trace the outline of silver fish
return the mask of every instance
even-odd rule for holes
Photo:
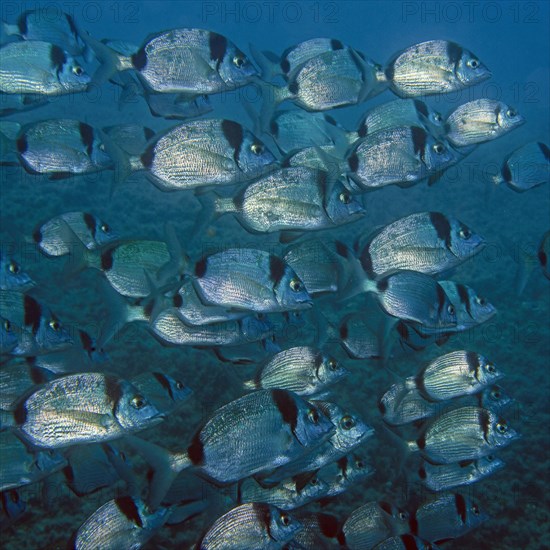
[[[15,145],[21,164],[27,172],[34,174],[49,174],[52,179],[63,178],[73,174],[84,174],[113,168],[113,160],[106,150],[110,149],[107,138],[88,124],[72,119],[52,119],[29,124],[22,128]]]
[[[252,478],[246,479],[239,484],[238,493],[238,497],[239,503],[244,503],[261,502],[273,505],[283,510],[291,510],[305,505],[326,496],[329,486],[321,479],[315,476],[298,476],[284,480],[274,487],[269,488],[265,488]]]
[[[461,486],[472,484],[502,469],[506,465],[501,460],[491,455],[475,460],[444,465],[435,465],[424,460],[418,471],[418,475],[423,485],[435,492],[446,491]]]
[[[434,275],[454,267],[481,251],[485,245],[485,240],[462,222],[454,217],[437,212],[418,212],[399,219],[381,229],[360,252],[360,259],[364,270],[370,276],[380,276],[388,274],[395,270],[411,270]]]
[[[380,323],[384,321],[382,312],[378,313],[375,309],[367,318],[363,312],[356,312],[348,314],[342,318],[337,327],[329,327],[329,334],[340,343],[350,358],[355,359],[380,359],[383,354],[382,345],[379,332]]]
[[[289,230],[299,231],[304,230],[318,230],[337,226],[355,221],[365,214],[363,207],[340,182],[329,183],[329,177],[326,172],[310,168],[297,166],[277,170],[248,185],[236,196],[228,199],[216,198],[214,209],[217,214],[234,213],[241,224],[248,230],[262,233]]]
[[[274,167],[276,159],[261,141],[239,123],[225,119],[205,119],[180,124],[152,142],[140,156],[131,156],[127,159],[118,159],[125,173],[135,170],[146,170],[147,176],[156,186],[165,191],[191,189],[198,187],[228,185],[245,182]]]
[[[487,455],[519,438],[519,434],[494,412],[483,408],[472,406],[467,406],[444,413],[431,422],[421,437],[416,441],[408,442],[409,450],[420,450],[422,456],[435,464],[448,464],[465,460],[473,460]]]
[[[51,474],[67,466],[66,458],[54,451],[42,450],[30,450],[13,432],[5,431],[0,433],[0,452],[2,456],[2,467],[0,471],[0,492],[37,482]]]
[[[531,142],[512,152],[504,161],[499,175],[494,178],[495,183],[506,182],[511,189],[518,192],[522,192],[542,184],[550,182],[550,150],[547,145],[541,142]]]
[[[90,212],[68,212],[55,217],[42,224],[38,225],[33,232],[32,237],[34,241],[45,255],[55,257],[70,254],[73,250],[73,241],[76,237],[88,250],[94,250],[112,242],[118,238],[116,234],[107,223]],[[67,232],[67,226],[71,230]]]
[[[9,352],[14,355],[32,356],[68,348],[74,343],[69,333],[53,312],[45,305],[40,303],[30,296],[14,291],[0,291],[0,317],[9,321],[18,335],[19,341],[16,347]]]
[[[489,78],[492,74],[488,69],[473,53],[454,42],[439,40],[432,40],[414,45],[399,52],[392,57],[386,66],[385,73],[391,89],[401,97],[410,97],[430,95],[458,90],[477,84]]]
[[[65,447],[80,443],[100,442],[114,439],[149,426],[159,417],[159,411],[146,400],[135,387],[126,381],[103,373],[85,373],[64,376],[51,381],[40,387],[23,401],[14,412],[14,419],[20,433],[33,445],[50,449]]]
[[[408,520],[410,516],[405,511],[387,502],[369,502],[354,510],[347,519],[342,528],[342,532],[345,538],[345,545],[351,550],[367,550],[372,548],[377,544],[392,536],[402,534],[408,532],[409,528]]]
[[[244,248],[240,249],[234,248],[207,256],[197,262],[194,270],[195,276],[194,281],[198,292],[205,303],[258,312],[272,312],[302,309],[311,306],[311,298],[302,282],[293,270],[278,257],[262,250]]]
[[[339,380],[349,372],[332,357],[318,349],[305,346],[300,346],[281,351],[273,357],[261,368],[253,379],[244,382],[244,388],[249,389],[262,389],[277,388],[289,390],[301,395],[311,395],[322,391]]]
[[[84,37],[85,41],[94,51],[102,65],[94,77],[94,81],[101,82],[119,71],[134,70],[147,87],[156,92],[169,93],[184,93],[191,96],[216,93],[245,85],[258,75],[257,71],[244,53],[234,44],[222,35],[207,30],[191,28],[180,28],[161,33],[150,38],[132,56],[124,56],[88,36]]]
[[[409,185],[422,180],[434,173],[442,170],[456,161],[456,155],[446,144],[443,140],[438,140],[424,129],[418,126],[402,126],[380,131],[356,141],[347,156],[347,175],[358,190],[367,190],[393,184]]]
[[[171,510],[162,507],[151,513],[144,502],[140,499],[129,496],[125,496],[110,500],[97,509],[79,528],[74,537],[74,550],[90,550],[100,548],[107,550],[114,550],[122,548],[132,548],[139,549],[162,527],[169,517]]]
[[[201,550],[214,550],[226,548],[253,548],[257,550],[274,550],[283,546],[285,542],[291,540],[300,529],[302,525],[290,515],[272,505],[261,503],[248,503],[234,508],[216,520],[197,546]]]
[[[0,92],[8,94],[37,94],[45,96],[51,96],[85,91],[91,79],[84,69],[77,61],[61,48],[48,42],[32,41],[11,42],[0,48]]]
[[[435,542],[456,538],[462,536],[478,526],[490,517],[480,508],[478,504],[470,499],[459,494],[447,494],[440,496],[436,499],[420,506],[415,514],[415,521],[416,525],[415,534],[424,539]]]
[[[35,283],[31,278],[21,267],[17,262],[6,253],[0,249],[0,290],[16,290],[23,292],[29,289],[35,285]]]
[[[436,358],[414,376],[406,379],[405,384],[408,389],[418,389],[423,396],[432,401],[441,401],[468,394],[478,393],[504,376],[493,363],[480,354],[475,352],[462,350],[451,352]]]
[[[499,137],[516,128],[525,122],[525,118],[514,109],[503,102],[489,99],[480,99],[468,102],[456,108],[447,118],[445,122],[445,136],[455,147],[463,147],[482,143]]]

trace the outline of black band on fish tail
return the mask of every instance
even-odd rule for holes
[[[401,321],[399,321],[396,326],[396,329],[400,337],[405,340],[408,340],[410,336],[409,329],[405,322]]]
[[[422,161],[424,162],[425,156],[425,152],[427,141],[427,135],[426,131],[421,128],[417,126],[412,126],[411,129],[412,138],[414,153],[419,155]]]
[[[426,444],[426,440],[424,435],[422,436],[416,440],[416,443],[419,449],[421,450],[425,448]]]
[[[142,71],[146,66],[148,61],[146,52],[144,46],[131,56],[131,61],[134,68],[138,71]]]
[[[270,278],[272,282],[277,283],[281,280],[285,272],[286,264],[279,257],[274,255],[269,255],[269,262]]]
[[[468,290],[463,284],[457,283],[455,287],[457,291],[460,301],[464,306],[469,316],[473,318],[471,311],[471,307]]]
[[[537,256],[542,267],[546,267],[548,260],[548,258],[546,253],[541,247],[538,251]]]
[[[335,244],[335,250],[338,255],[344,258],[349,258],[350,254],[349,248],[345,245],[342,241],[336,240],[334,244]]]
[[[418,546],[416,540],[414,536],[410,534],[404,534],[399,536],[402,542],[403,546],[405,550],[418,550]]]
[[[385,501],[379,501],[378,504],[381,509],[387,514],[391,516],[393,515],[392,510],[392,505]]]
[[[183,304],[183,300],[182,296],[178,293],[177,293],[173,295],[172,301],[173,307],[178,308],[180,308]]]
[[[429,115],[427,106],[423,101],[416,99],[414,101],[415,108],[417,112],[427,119]]]
[[[57,72],[60,72],[67,60],[65,53],[61,48],[52,44],[50,52],[50,59],[52,63],[52,66],[56,68]]]
[[[122,390],[119,379],[113,376],[109,375],[105,375],[104,379],[105,385],[105,393],[109,403],[112,405],[113,413],[122,397]]]
[[[174,400],[174,397],[172,389],[170,382],[166,376],[162,373],[156,372],[152,372],[153,375],[159,383],[168,393],[171,399]]]
[[[330,43],[332,51],[333,50],[339,50],[344,49],[343,43],[336,39],[331,39]]]
[[[27,417],[27,410],[25,401],[23,401],[19,403],[19,404],[13,412],[13,415],[16,425],[21,426],[25,424]]]
[[[155,305],[154,300],[149,300],[144,307],[143,312],[147,319],[150,319],[151,316]],[[180,295],[175,295],[178,296]],[[179,306],[174,306],[177,307]]]
[[[339,534],[340,526],[337,518],[330,514],[319,513],[317,516],[317,523],[319,527],[321,532],[325,537],[330,538],[334,538]]]
[[[363,269],[367,275],[370,279],[374,279],[375,274],[374,273],[371,254],[370,253],[369,247],[368,245],[363,248],[360,257],[360,262]]]
[[[155,154],[155,148],[156,144],[152,142],[147,148],[140,157],[141,162],[144,168],[149,169],[152,165],[154,160]]]
[[[395,68],[393,63],[391,63],[385,70],[384,72],[386,77],[388,81],[392,81],[394,77]]]
[[[376,287],[379,292],[383,292],[388,289],[389,283],[387,278],[385,278],[378,281],[377,280]]]
[[[301,493],[302,491],[309,483],[315,476],[315,472],[305,472],[296,475],[292,477],[293,483],[294,481],[295,488],[298,493]]]
[[[192,441],[187,450],[188,457],[194,465],[201,465],[204,461],[204,448],[203,443],[200,437],[200,430],[196,432],[196,433]]]
[[[91,156],[93,151],[94,135],[94,131],[92,127],[87,124],[81,122],[79,125],[79,130],[82,142],[86,149],[88,156]]]
[[[505,182],[511,183],[512,181],[512,175],[508,162],[504,162],[504,163],[501,170],[502,177]]]
[[[233,156],[234,160],[238,163],[240,153],[243,142],[244,136],[243,127],[239,124],[233,121],[224,119],[221,124],[222,131],[227,141],[234,151]]]
[[[297,424],[297,419],[298,411],[297,406],[292,396],[286,390],[274,389],[271,392],[273,400],[278,409],[281,414],[283,421],[289,425],[293,433]]]
[[[17,26],[19,30],[19,32],[21,36],[25,36],[27,34],[28,30],[27,17],[29,12],[25,11],[26,12],[21,13],[17,21]]]
[[[33,334],[36,334],[39,328],[42,315],[42,308],[40,304],[33,298],[28,295],[24,295],[24,325],[31,328]]]
[[[40,243],[42,240],[43,236],[40,228],[38,228],[34,230],[32,234],[32,237],[35,243]]]
[[[464,498],[461,494],[455,493],[455,504],[456,510],[458,514],[461,519],[463,525],[467,524],[466,523],[467,517],[467,511],[466,502]]]
[[[315,373],[318,374],[319,369],[323,363],[324,362],[324,358],[322,353],[317,353],[314,359]]]
[[[483,431],[483,436],[485,441],[488,442],[489,435],[490,429],[490,413],[486,409],[482,408],[479,411],[479,415],[478,420],[479,424]]]
[[[294,96],[298,94],[299,90],[299,85],[297,81],[295,80],[293,80],[293,81],[289,83],[288,88],[289,92]]]
[[[386,407],[382,400],[379,400],[378,403],[378,408],[381,414],[384,415],[386,411]]]
[[[273,539],[271,532],[271,511],[269,505],[262,503],[253,503],[252,506],[258,520],[258,524],[265,526],[267,534],[269,538]]]
[[[133,498],[129,496],[125,496],[123,497],[119,497],[114,499],[117,507],[126,517],[129,520],[142,529],[143,523],[141,518],[137,507]]]
[[[364,121],[360,126],[357,132],[359,138],[363,138],[364,137],[368,134],[368,125],[366,121]]]
[[[37,366],[31,366],[29,370],[29,374],[30,378],[34,384],[41,384],[48,381],[49,377],[47,374],[47,370]]]
[[[466,361],[470,372],[473,372],[478,379],[480,366],[479,356],[476,352],[468,351],[466,354]]]
[[[346,477],[347,479],[347,472],[349,463],[347,455],[345,455],[337,461],[337,465],[341,472],[345,479]]]
[[[348,166],[351,172],[356,173],[358,169],[359,165],[359,160],[358,156],[354,151],[348,158]]]
[[[97,226],[95,217],[91,214],[86,212],[83,216],[83,220],[86,226],[89,230],[93,238],[95,238],[96,232],[96,226]],[[82,128],[81,130],[81,136],[82,134]]]
[[[283,74],[288,74],[288,73],[290,70],[290,64],[287,58],[286,57],[281,60],[280,65]]]
[[[17,138],[16,143],[16,147],[19,154],[24,154],[28,149],[28,143],[27,138],[25,134],[22,135]]]
[[[457,68],[463,53],[462,47],[455,42],[449,41],[447,44],[447,56],[450,63],[456,70]]]
[[[438,315],[440,319],[441,317],[445,303],[446,303],[447,297],[443,288],[439,283],[436,283],[436,289],[438,301]]]
[[[410,532],[414,535],[418,535],[418,521],[416,515],[416,511],[412,511],[409,517],[409,528]]]
[[[537,144],[546,160],[550,162],[550,149],[545,144],[541,142],[537,142]]]
[[[146,141],[149,141],[153,136],[154,138],[155,133],[151,128],[145,127],[143,129],[143,134]]]
[[[451,226],[449,221],[447,217],[443,214],[439,212],[429,212],[429,218],[432,225],[435,230],[438,238],[445,243],[447,249],[450,249],[451,243]]]
[[[343,321],[339,328],[339,334],[342,341],[346,340],[349,334],[349,330],[346,321]]]
[[[101,269],[104,271],[109,271],[113,266],[114,260],[113,255],[115,250],[114,248],[110,248],[101,254]]]
[[[426,470],[424,466],[421,466],[418,471],[418,476],[419,474],[420,479],[424,480],[427,478],[427,474]]]
[[[75,479],[75,477],[73,469],[71,465],[69,463],[69,465],[65,467],[62,471],[68,483],[70,484],[74,483]]]
[[[195,265],[195,269],[194,272],[196,277],[200,278],[204,276],[207,270],[207,257],[204,257],[198,261]]]
[[[271,135],[274,137],[277,137],[278,135],[279,127],[278,123],[274,120],[272,120],[269,125]]]
[[[214,32],[210,32],[209,42],[210,54],[210,59],[216,61],[216,69],[217,71],[224,58],[227,50],[227,39],[223,36]]]

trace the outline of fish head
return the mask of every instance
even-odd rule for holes
[[[373,474],[374,470],[366,461],[362,455],[352,454],[348,460],[348,464],[347,469],[345,473],[346,478],[350,481],[353,481],[363,479]]]
[[[470,307],[469,311],[471,316],[477,323],[481,323],[485,322],[491,318],[497,313],[497,309],[484,297],[479,295],[473,291],[469,293],[469,299]]]
[[[436,282],[437,294],[437,309],[433,309],[435,324],[438,328],[451,327],[455,327],[457,324],[457,312],[455,307],[440,284]]]
[[[453,218],[449,218],[450,226],[451,226],[448,246],[451,252],[458,258],[465,259],[481,251],[485,245],[485,240],[478,234],[474,232],[467,226],[458,220]]]
[[[66,327],[58,320],[56,316],[44,308],[44,314],[41,318],[38,330],[36,334],[36,340],[40,347],[46,350],[56,350],[66,348],[71,346],[75,343]]]
[[[383,513],[387,515],[393,525],[398,529],[402,526],[408,525],[409,518],[409,514],[408,512],[392,503],[384,501],[380,501],[382,502],[378,502],[378,506]]]
[[[334,426],[330,419],[323,411],[313,404],[293,396],[297,407],[297,419],[294,434],[303,447],[314,447],[327,438],[334,430]]]
[[[496,112],[497,122],[499,128],[503,131],[509,131],[521,125],[525,122],[525,118],[520,114],[518,113],[516,109],[504,103],[500,102]]]
[[[259,77],[259,72],[246,55],[238,48],[233,44],[228,41],[224,56],[218,68],[218,72],[223,81],[230,87],[236,87],[241,86],[249,82],[255,77]]]
[[[239,320],[242,333],[246,340],[250,342],[256,342],[265,338],[273,334],[274,332],[274,327],[267,315],[260,313],[259,314],[246,316]]]
[[[45,472],[50,472],[61,468],[65,466],[67,462],[66,458],[59,453],[53,450],[44,450],[36,453],[35,458],[35,464],[38,470]]]
[[[328,484],[322,479],[316,475],[314,475],[308,479],[305,485],[301,486],[301,476],[297,476],[296,483],[296,489],[300,494],[300,496],[306,499],[310,500],[314,500],[322,497],[328,492],[329,488]]]
[[[488,361],[484,356],[478,355],[478,367],[476,371],[475,375],[478,381],[485,386],[486,385],[492,384],[504,376],[504,375],[492,362]]]
[[[350,193],[341,182],[337,182],[333,187],[329,197],[325,199],[326,202],[325,209],[332,222],[337,225],[350,222],[367,214],[360,201]]]
[[[302,524],[287,512],[279,509],[274,506],[269,505],[270,510],[266,517],[270,524],[266,526],[271,538],[278,542],[284,542],[292,539],[302,528]]]
[[[276,164],[277,161],[275,157],[262,141],[257,138],[249,131],[243,129],[243,139],[237,160],[239,167],[247,176],[260,174],[266,171],[266,169]]]
[[[484,389],[480,396],[480,403],[482,407],[497,412],[505,408],[515,400],[507,394],[501,386],[496,384]]]
[[[283,310],[301,309],[312,305],[312,300],[303,282],[289,265],[284,265],[284,270],[276,284],[274,290],[276,299]]]
[[[344,452],[358,445],[373,434],[374,432],[373,428],[367,424],[359,417],[355,414],[347,412],[344,412],[338,419],[336,430],[338,440],[337,445]]]
[[[467,497],[464,497],[465,507],[465,511],[462,520],[470,530],[478,526],[485,521],[489,519],[489,515],[483,510],[477,502]]]
[[[504,447],[513,441],[520,438],[521,436],[517,431],[510,426],[504,418],[499,417],[495,414],[490,412],[489,415],[492,420],[490,430],[486,437],[489,444],[494,448]]]
[[[317,357],[316,364],[316,377],[324,384],[332,384],[349,374],[349,371],[338,361],[333,357],[323,353]]]
[[[491,77],[491,72],[486,65],[482,62],[470,51],[466,49],[462,49],[462,54],[457,64],[455,71],[456,76],[463,86],[470,86],[479,83],[488,79]]]
[[[57,79],[63,88],[70,91],[84,91],[91,81],[91,77],[81,65],[72,57],[65,53],[64,62],[58,65],[57,74]]]
[[[126,381],[120,383],[120,396],[114,408],[114,413],[117,420],[124,429],[129,430],[140,428],[152,422],[150,421],[163,417],[159,411],[136,387]]]
[[[19,332],[18,328],[12,322],[7,319],[0,317],[0,347],[1,353],[8,353],[18,345],[19,339]]]
[[[14,489],[7,491],[5,495],[2,499],[2,505],[4,513],[10,518],[15,518],[22,514],[26,509],[26,503],[21,497],[18,491]]]
[[[445,140],[437,139],[429,133],[426,139],[426,143],[423,158],[424,163],[430,172],[441,170],[455,163],[458,159],[456,154]]]
[[[505,463],[494,455],[488,455],[481,458],[476,461],[476,468],[481,476],[487,476],[492,474],[501,469],[505,466]]]
[[[30,288],[36,284],[27,273],[22,270],[20,265],[14,259],[4,256],[0,251],[0,289],[5,290],[17,290],[22,292]]]

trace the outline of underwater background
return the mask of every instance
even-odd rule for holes
[[[488,513],[491,519],[469,534],[443,546],[450,549],[550,549],[549,495],[550,287],[538,268],[533,271],[520,297],[515,288],[519,257],[525,252],[533,254],[544,232],[550,228],[550,186],[543,185],[521,194],[489,180],[509,152],[530,140],[549,142],[550,1],[449,2],[385,1],[240,2],[190,1],[6,2],[1,5],[2,19],[12,21],[27,9],[45,9],[52,15],[70,12],[81,28],[97,38],[122,39],[139,45],[149,34],[176,27],[198,27],[223,33],[248,54],[248,45],[278,53],[296,43],[315,37],[335,37],[383,64],[395,52],[417,42],[436,39],[454,40],[477,54],[492,71],[492,78],[477,86],[453,93],[422,99],[444,115],[461,103],[483,97],[502,100],[516,108],[527,120],[524,125],[497,140],[484,144],[430,187],[425,182],[407,189],[389,186],[363,197],[367,215],[355,224],[314,235],[328,242],[338,239],[351,245],[357,236],[413,212],[434,210],[455,216],[486,238],[487,248],[454,271],[449,278],[470,285],[497,307],[499,313],[484,325],[456,335],[441,347],[433,346],[415,354],[396,351],[389,363],[391,370],[408,377],[436,356],[457,349],[472,349],[490,358],[507,374],[501,385],[516,399],[506,418],[523,438],[498,453],[507,466],[493,476],[459,491],[473,497]],[[162,239],[165,222],[172,223],[187,254],[194,258],[227,247],[254,247],[280,253],[283,248],[273,236],[250,235],[230,216],[216,221],[196,240],[187,239],[202,214],[199,203],[190,192],[163,193],[138,173],[111,192],[112,173],[102,172],[56,181],[26,173],[19,167],[3,167],[0,179],[0,240],[39,284],[33,293],[49,304],[65,324],[97,335],[108,312],[95,270],[88,270],[71,279],[65,276],[65,259],[47,259],[32,244],[21,244],[38,223],[67,211],[90,211],[106,221],[122,236]],[[140,325],[129,325],[107,346],[111,360],[102,368],[126,378],[155,368],[183,380],[194,392],[183,408],[159,426],[139,434],[172,450],[185,447],[198,425],[220,406],[242,395],[242,383],[255,368],[222,363],[208,350],[163,347]],[[333,388],[334,401],[353,407],[376,431],[362,449],[376,473],[324,509],[342,518],[365,502],[383,499],[406,505],[412,490],[402,474],[403,461],[392,439],[385,434],[377,407],[378,400],[395,380],[377,361],[347,360],[336,342],[329,342],[330,351],[343,359],[351,374]],[[115,494],[116,487],[78,498],[53,478],[47,490],[36,484],[19,490],[27,503],[26,516],[1,535],[1,547],[10,550],[64,548],[72,532],[95,510]],[[119,108],[118,88],[105,84],[86,93],[58,97],[42,108],[5,117],[23,124],[38,119],[74,117],[98,127],[136,121],[157,131],[176,123],[153,117],[141,97]],[[211,97],[214,109],[208,116],[231,118],[252,126],[243,104],[248,101],[259,112],[261,98],[257,88],[250,86]],[[145,548],[176,548],[190,546],[217,516],[206,513],[181,526],[164,527]],[[328,112],[350,130],[366,109],[395,97],[388,91],[361,105]],[[304,326],[286,332],[281,343],[288,347],[317,339],[315,307]],[[144,474],[146,466],[137,455],[131,461]],[[352,304],[356,310],[363,297]]]

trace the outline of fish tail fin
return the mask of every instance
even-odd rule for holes
[[[264,132],[268,131],[271,119],[278,105],[284,101],[293,97],[293,95],[286,86],[278,86],[262,81],[258,81],[261,91],[262,103],[259,120],[260,127]]]
[[[64,266],[62,279],[66,282],[74,277],[89,267],[96,267],[94,259],[94,252],[88,250],[82,241],[78,237],[64,220],[60,220],[62,239],[69,249],[69,256]]]
[[[243,107],[250,120],[252,124],[252,132],[256,137],[260,137],[264,131],[261,127],[260,120],[260,116],[252,106],[251,102],[244,102]]]
[[[378,333],[378,344],[383,365],[384,365],[386,369],[390,371],[394,376],[399,377],[399,376],[388,368],[389,361],[395,341],[395,333],[394,328],[398,321],[394,318],[384,313],[384,320],[381,324],[380,330]]]
[[[125,181],[136,168],[132,164],[130,156],[120,147],[114,142],[114,140],[101,130],[98,130],[98,134],[100,135],[101,141],[105,148],[105,152],[109,155],[113,163],[114,174],[110,192],[110,197],[111,199],[117,186]]]
[[[259,389],[258,385],[255,379],[251,379],[243,382],[243,387],[248,390],[252,390],[251,391]]]
[[[189,265],[189,258],[185,252],[177,235],[173,224],[167,222],[164,226],[164,235],[170,257],[170,259],[167,263],[160,267],[156,275],[161,284],[165,284],[171,281],[178,280],[179,276],[187,272]]]
[[[7,41],[8,37],[20,35],[20,31],[17,24],[10,24],[3,20],[0,23],[0,42],[2,45]]]
[[[106,45],[92,37],[89,33],[83,32],[81,37],[86,47],[92,50],[100,64],[99,67],[93,75],[91,85],[99,86],[113,77],[116,73],[133,68],[132,58],[121,55]]]
[[[517,266],[514,283],[515,289],[517,296],[521,296],[526,286],[529,279],[537,264],[537,260],[536,256],[528,251],[517,241],[512,241],[511,243],[501,240],[503,247],[515,262],[516,262]]]
[[[227,213],[236,212],[237,210],[231,197],[223,197],[212,191],[203,193],[195,191],[196,198],[200,204],[201,209],[199,218],[192,231],[191,239],[203,239],[206,232],[211,224],[215,222],[219,218]]]
[[[352,298],[360,294],[374,291],[376,287],[376,281],[370,280],[363,269],[359,260],[347,246],[339,241],[336,241],[336,253],[346,261],[346,270],[349,274],[345,283],[343,281],[338,293],[338,301],[344,301]]]
[[[384,428],[383,432],[391,442],[392,446],[397,449],[396,462],[395,466],[392,466],[392,471],[395,471],[397,477],[405,472],[405,466],[411,455],[419,450],[418,445],[416,441],[403,439],[399,434],[387,424],[384,421],[382,424]]]
[[[16,423],[14,415],[12,411],[7,411],[3,409],[0,409],[0,431],[4,431],[4,430],[16,427]]]
[[[151,510],[155,509],[160,505],[178,474],[183,470],[191,466],[191,461],[186,452],[180,453],[170,451],[148,441],[132,436],[125,437],[125,443],[138,453],[142,455],[152,468],[153,472],[150,484],[148,498],[148,505]]]
[[[260,69],[262,78],[264,80],[270,80],[275,77],[282,74],[280,63],[277,55],[269,51],[261,51],[255,47],[251,42],[248,46],[254,60]]]

